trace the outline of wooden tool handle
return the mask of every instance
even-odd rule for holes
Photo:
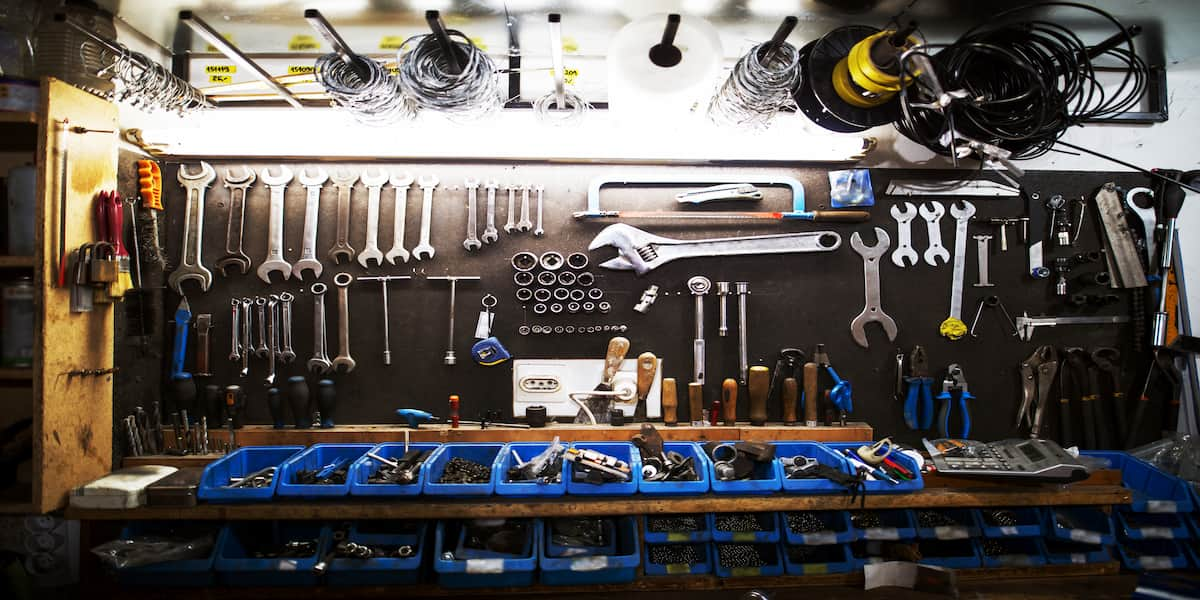
[[[738,385],[736,379],[728,378],[722,382],[722,405],[724,416],[724,425],[729,426],[734,426],[736,422]]]
[[[748,382],[748,392],[750,404],[749,418],[752,426],[764,426],[767,420],[766,403],[769,390],[769,368],[762,366],[754,366],[749,369]]]
[[[785,425],[795,425],[797,421],[796,408],[796,404],[798,397],[798,383],[795,378],[788,377],[783,380],[781,397],[782,403],[782,412],[783,420]]]
[[[611,384],[617,373],[630,347],[629,339],[617,336],[611,339],[608,345],[603,373],[602,382],[611,386]]]
[[[645,352],[638,356],[637,363],[637,393],[639,402],[645,400],[654,381],[657,370],[658,361],[655,355],[649,352]]]
[[[866,211],[852,210],[817,210],[812,212],[814,222],[835,222],[852,223],[865,222],[870,219],[870,213]]]
[[[818,383],[818,365],[814,362],[809,362],[804,364],[803,369],[803,379],[805,403],[804,410],[804,415],[805,425],[809,427],[817,427],[819,398],[817,389]]]
[[[689,418],[693,423],[703,422],[703,384],[694,382],[688,384]]]
[[[677,423],[677,402],[678,404],[676,385],[676,380],[672,378],[664,378],[662,381],[662,394],[661,403],[664,423],[668,426],[675,426]]]

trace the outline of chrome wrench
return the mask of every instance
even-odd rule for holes
[[[521,212],[519,221],[517,223],[517,229],[522,232],[529,232],[533,227],[530,217],[529,202],[530,200],[529,195],[531,187],[530,184],[524,184],[519,187],[522,193],[521,202]]]
[[[944,206],[938,202],[931,202],[920,205],[919,214],[927,223],[929,245],[924,254],[924,261],[931,266],[938,266],[939,260],[943,265],[950,260],[950,254],[942,244],[940,221],[946,212]]]
[[[249,372],[249,362],[250,356],[254,349],[251,344],[252,310],[254,303],[251,298],[243,298],[241,301],[242,314],[241,331],[241,345],[242,349],[241,360],[241,368],[240,377],[246,377]]]
[[[850,247],[863,258],[864,276],[865,306],[861,313],[852,320],[850,327],[853,340],[863,348],[869,348],[865,329],[866,323],[875,322],[880,324],[891,342],[896,340],[898,328],[894,320],[882,310],[879,276],[879,258],[885,255],[890,245],[890,238],[883,228],[875,227],[877,242],[874,246],[868,246],[863,243],[859,232],[854,232],[850,238]]]
[[[370,170],[363,172],[360,179],[368,192],[367,215],[367,222],[364,248],[358,255],[357,259],[362,268],[368,268],[371,261],[375,262],[376,266],[381,266],[384,259],[383,255],[378,246],[378,234],[379,204],[382,186],[389,181],[389,175],[384,171],[380,169],[378,175],[370,175]]]
[[[506,188],[508,201],[507,204],[507,220],[503,230],[510,235],[518,229],[515,223],[516,216],[515,193],[518,188],[515,186],[509,186]]]
[[[904,202],[904,212],[899,210],[899,204],[893,205],[890,209],[890,213],[897,223],[897,233],[898,241],[896,249],[891,256],[892,262],[899,268],[916,265],[920,257],[912,247],[911,236],[911,224],[918,214],[917,206],[910,202]]]
[[[338,289],[339,319],[338,327],[339,343],[339,354],[333,359],[331,366],[334,371],[344,369],[340,372],[348,373],[354,370],[356,364],[350,354],[349,318],[348,301],[348,287],[353,279],[349,273],[342,272],[334,276],[334,282]]]
[[[1150,207],[1143,208],[1134,202],[1134,198],[1139,194],[1145,194],[1153,200],[1154,194],[1152,189],[1144,187],[1131,188],[1126,193],[1124,203],[1127,209],[1136,214],[1142,224],[1146,248],[1147,264],[1153,266],[1155,261],[1156,251],[1155,229],[1157,224],[1157,215],[1152,202]]]
[[[239,299],[235,298],[231,298],[231,350],[229,357],[229,361],[237,361],[241,359],[242,346],[240,342],[241,328],[240,321],[240,311],[241,303]]]
[[[328,252],[327,256],[336,265],[340,265],[343,258],[348,261],[354,259],[355,251],[348,243],[351,193],[358,176],[342,169],[335,169],[330,178],[338,191],[337,210],[337,226],[335,243]]]
[[[422,220],[419,244],[413,249],[412,256],[418,260],[432,259],[435,253],[435,249],[430,243],[430,234],[433,198],[433,194],[439,182],[438,178],[433,175],[426,176],[422,175],[417,181],[423,192],[422,215]]]
[[[536,237],[542,237],[545,233],[543,226],[543,202],[544,186],[538,185],[534,187],[537,194],[536,205],[536,209],[537,219],[533,234]]]
[[[486,203],[486,223],[485,228],[481,237],[481,241],[486,244],[491,244],[498,241],[498,232],[495,223],[496,192],[499,187],[499,183],[495,180],[488,180],[484,182],[484,186],[487,192]]]
[[[835,251],[842,244],[840,235],[832,231],[822,231],[769,235],[691,240],[679,240],[657,236],[624,223],[618,223],[605,228],[589,243],[588,250],[595,250],[604,246],[613,246],[618,252],[618,256],[600,264],[604,268],[618,270],[632,270],[639,275],[644,275],[654,268],[678,259],[700,257],[742,255],[825,252]]]
[[[268,374],[265,380],[267,386],[273,385],[276,375],[276,355],[278,351],[278,308],[279,296],[275,295],[270,295],[266,307],[266,331],[269,342],[269,347],[266,355],[268,363]]]
[[[961,308],[966,255],[966,244],[968,224],[971,216],[975,214],[976,210],[973,204],[965,200],[961,203],[965,206],[959,210],[957,203],[951,203],[950,212],[956,221],[956,230],[954,260],[950,310],[949,316],[941,325],[939,329],[941,335],[951,340],[961,339],[969,330],[961,319]]]
[[[693,276],[687,282],[687,287],[694,297],[695,313],[695,337],[693,341],[693,383],[703,384],[705,380],[705,350],[704,327],[704,298],[711,289],[711,282],[708,278],[701,276]]]
[[[201,172],[194,175],[187,173],[186,166],[181,164],[177,173],[177,179],[187,192],[187,198],[185,206],[184,234],[181,246],[181,256],[178,267],[168,276],[168,285],[179,295],[184,295],[181,286],[184,281],[194,279],[200,283],[201,291],[207,292],[211,285],[212,273],[202,265],[202,250],[205,197],[207,188],[215,178],[215,171],[207,162],[201,161]]]
[[[225,254],[217,260],[216,266],[223,276],[229,276],[227,269],[232,266],[237,267],[240,274],[245,275],[251,266],[251,259],[244,253],[243,246],[244,212],[247,192],[256,179],[256,174],[252,169],[242,166],[243,175],[239,176],[235,175],[232,169],[226,168],[224,178],[224,185],[229,191],[229,202]]]
[[[296,356],[292,346],[292,304],[294,297],[292,293],[285,292],[280,295],[280,319],[281,325],[280,330],[281,345],[279,355],[279,360],[284,364],[289,364],[295,360]]]
[[[306,189],[306,199],[302,247],[300,258],[292,265],[292,273],[299,281],[303,281],[303,272],[307,270],[313,271],[315,280],[322,276],[323,268],[320,262],[315,257],[315,252],[320,210],[320,195],[323,184],[328,180],[328,173],[322,168],[318,167],[315,175],[309,175],[307,167],[299,173],[298,180]]]
[[[407,204],[407,196],[414,177],[409,173],[390,176],[389,183],[395,190],[393,221],[393,245],[384,258],[391,264],[395,266],[397,258],[406,264],[409,259],[409,253],[404,247],[405,227]]]
[[[292,267],[284,258],[283,254],[284,236],[284,204],[286,187],[293,177],[292,171],[285,166],[280,165],[281,174],[277,176],[272,176],[268,168],[264,168],[261,174],[262,182],[270,188],[270,205],[268,239],[268,253],[265,260],[260,265],[257,271],[258,277],[268,284],[272,283],[270,278],[271,272],[278,272],[282,274],[284,280],[290,278]]]
[[[992,238],[992,235],[976,235],[972,237],[977,241],[978,281],[973,287],[992,287],[995,285],[990,282],[988,261],[989,247],[989,243]]]
[[[266,308],[267,302],[266,298],[256,296],[254,301],[257,311],[258,335],[259,343],[255,348],[255,355],[260,358],[264,358],[269,351],[266,326],[267,321]]]
[[[463,243],[465,249],[470,252],[479,249],[482,245],[477,236],[477,194],[479,183],[478,179],[468,178],[464,181],[464,186],[467,190],[468,196],[467,237]]]
[[[312,373],[327,373],[330,369],[332,364],[327,354],[327,341],[324,297],[327,291],[327,286],[322,283],[316,283],[310,288],[314,299],[314,317],[313,321],[314,329],[313,335],[314,343],[313,355],[307,363],[307,370]]]

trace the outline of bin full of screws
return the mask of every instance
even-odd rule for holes
[[[773,543],[779,541],[780,535],[777,520],[777,513],[714,513],[712,517],[712,532],[713,540],[719,542],[758,542]]]
[[[646,527],[647,531],[655,533],[674,533],[700,531],[703,527],[703,515],[671,515],[665,516],[646,517]]]
[[[778,549],[776,545],[770,544],[720,543],[715,545],[717,566],[721,571],[725,571],[734,576],[752,576],[764,574],[764,570],[770,567],[779,567]]]
[[[453,457],[448,461],[438,482],[442,484],[481,484],[490,482],[491,472],[490,467],[462,457]]]
[[[367,484],[391,484],[406,485],[416,483],[419,477],[419,469],[433,452],[427,450],[411,450],[395,460],[388,459],[368,451],[367,456],[380,464],[379,468],[368,476]]]
[[[686,544],[648,544],[646,553],[647,557],[646,573],[651,575],[684,574],[694,574],[708,572],[709,568],[709,545],[704,543],[690,543]]]

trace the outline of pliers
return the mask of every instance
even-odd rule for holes
[[[967,401],[975,398],[970,392],[961,368],[958,364],[951,364],[943,381],[942,390],[937,399],[942,402],[938,415],[938,421],[939,431],[942,437],[964,439],[968,437],[971,423],[969,409]],[[961,415],[962,429],[959,435],[950,435],[950,422],[955,391],[959,393],[957,401]]]
[[[910,371],[910,376],[906,377],[907,389],[903,414],[906,425],[913,430],[926,430],[931,427],[933,415],[932,379],[929,375],[928,361],[925,349],[919,345],[914,347],[909,357]]]

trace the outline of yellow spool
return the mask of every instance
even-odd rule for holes
[[[890,100],[902,87],[900,77],[881,71],[870,58],[870,49],[879,39],[893,35],[896,32],[884,30],[872,35],[854,45],[847,56],[836,65],[832,75],[832,84],[835,91],[841,99],[858,108],[871,108],[879,106]],[[918,42],[910,37],[907,45],[911,46]],[[863,95],[863,90],[871,95]]]

